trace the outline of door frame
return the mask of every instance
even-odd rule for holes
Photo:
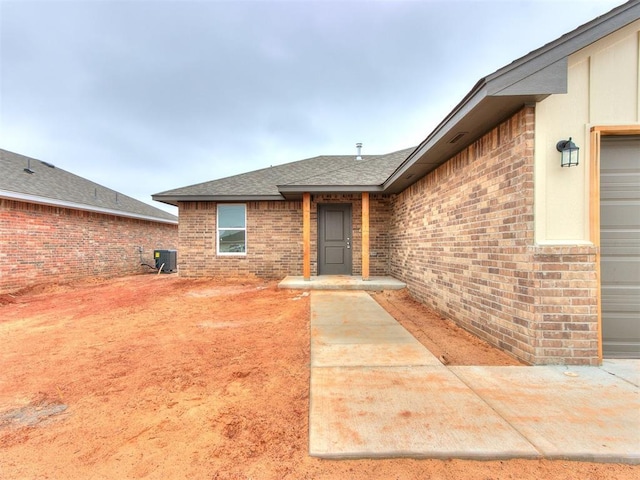
[[[589,173],[590,177],[589,196],[589,225],[591,241],[596,248],[597,305],[598,354],[599,363],[602,364],[603,356],[602,313],[601,268],[600,208],[600,164],[601,136],[636,136],[640,135],[640,125],[611,125],[609,126],[592,126],[590,132],[590,169]]]
[[[353,204],[349,202],[341,202],[337,203],[317,203],[317,247],[316,251],[317,259],[317,275],[340,275],[338,274],[330,274],[322,273],[321,251],[323,247],[323,242],[321,238],[321,235],[324,230],[321,225],[324,220],[324,213],[325,209],[334,206],[348,207],[348,231],[351,244],[351,248],[349,248],[348,263],[348,272],[344,275],[352,275],[353,273]]]

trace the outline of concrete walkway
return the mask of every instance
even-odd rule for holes
[[[394,457],[494,459],[521,458],[557,458],[606,462],[640,463],[640,361],[606,361],[603,367],[445,367],[365,292],[312,291],[311,296],[311,375],[309,449],[312,456],[331,458]]]
[[[279,283],[278,288],[286,289],[325,290],[363,290],[372,291],[395,290],[406,288],[406,284],[392,277],[371,277],[367,280],[362,280],[362,277],[341,275],[321,275],[319,276],[312,276],[309,280],[305,280],[303,276],[288,276]]]

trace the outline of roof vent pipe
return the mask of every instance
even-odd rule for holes
[[[35,173],[34,170],[31,169],[30,158],[27,158],[27,167],[23,169],[25,173],[31,174]]]
[[[362,160],[361,151],[362,147],[362,143],[356,143],[357,153],[356,160]]]

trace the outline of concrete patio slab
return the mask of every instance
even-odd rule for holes
[[[392,277],[371,277],[365,281],[360,277],[354,276],[344,276],[336,275],[322,276],[313,276],[308,280],[304,280],[303,276],[288,276],[279,283],[278,287],[286,289],[325,290],[365,290],[372,291],[395,290],[406,288],[406,284]]]
[[[604,359],[601,369],[638,387],[640,387],[640,359]]]
[[[503,419],[469,389],[445,367],[412,367],[357,368],[312,368],[310,410],[310,455],[328,458],[394,457],[401,456],[439,458],[534,458],[540,456],[539,452]]]
[[[309,453],[314,456],[334,458],[394,457],[494,459],[539,457],[640,464],[640,361],[606,360],[602,367],[445,367],[364,292],[315,292],[311,293],[311,378],[309,432]]]
[[[637,387],[599,368],[592,367],[543,366],[539,367],[451,367],[451,371],[462,380],[478,395],[532,443],[547,458],[566,458],[589,461],[639,463],[640,459],[640,396]]]

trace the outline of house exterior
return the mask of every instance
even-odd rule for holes
[[[599,364],[603,357],[640,357],[640,89],[639,71],[640,1],[631,1],[481,79],[456,107],[419,146],[390,154],[371,156],[323,156],[156,194],[153,199],[180,206],[180,274],[188,277],[249,274],[270,278],[291,275],[311,276],[324,274],[391,275],[405,282],[413,296],[480,337],[531,364]],[[579,148],[579,166],[561,168],[558,143],[571,139]]]
[[[151,271],[143,263],[154,265],[153,249],[176,249],[178,241],[178,218],[173,215],[61,169],[49,163],[0,149],[0,295],[41,284],[70,282],[85,278],[121,276]]]

